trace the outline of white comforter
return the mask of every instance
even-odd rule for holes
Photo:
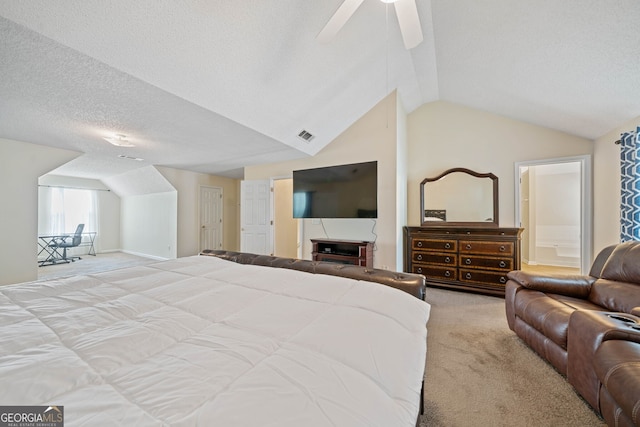
[[[307,427],[312,426],[415,427],[426,353],[426,324],[429,314],[429,305],[406,293],[378,284],[276,268],[242,265],[208,256],[195,256],[93,275],[0,287],[0,405],[64,405],[65,425],[120,425],[131,426],[167,425]]]

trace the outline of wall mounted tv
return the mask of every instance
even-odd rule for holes
[[[377,218],[377,161],[358,163],[293,171],[293,218]]]

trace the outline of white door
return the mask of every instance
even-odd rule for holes
[[[271,217],[272,207],[272,196],[270,180],[246,180],[241,182],[241,251],[251,253],[268,255],[273,253],[272,232],[273,221]]]
[[[223,211],[223,196],[221,188],[200,186],[200,250],[209,249],[222,249],[223,221],[222,215]]]

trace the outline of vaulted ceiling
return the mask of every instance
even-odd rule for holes
[[[100,179],[152,164],[240,178],[243,166],[293,159],[316,153],[396,88],[407,113],[426,103],[442,99],[592,139],[640,115],[640,3],[636,0],[416,0],[425,40],[411,51],[404,48],[394,9],[377,0],[366,0],[330,43],[320,44],[315,38],[343,0],[108,0],[35,0],[0,2],[0,137],[79,151],[85,154],[56,171],[61,174]],[[135,148],[113,147],[102,138],[124,133]],[[315,136],[310,142],[297,137],[303,129]],[[144,160],[121,159],[119,154]]]

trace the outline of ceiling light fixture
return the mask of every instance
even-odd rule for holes
[[[380,0],[384,3],[394,3],[398,0]]]
[[[139,161],[143,161],[144,159],[136,157],[129,156],[120,154],[121,155],[118,155],[119,158],[132,160]]]
[[[115,146],[122,147],[134,147],[135,145],[130,142],[130,141],[126,139],[126,135],[121,134],[117,134],[113,137],[104,137],[103,139]]]

